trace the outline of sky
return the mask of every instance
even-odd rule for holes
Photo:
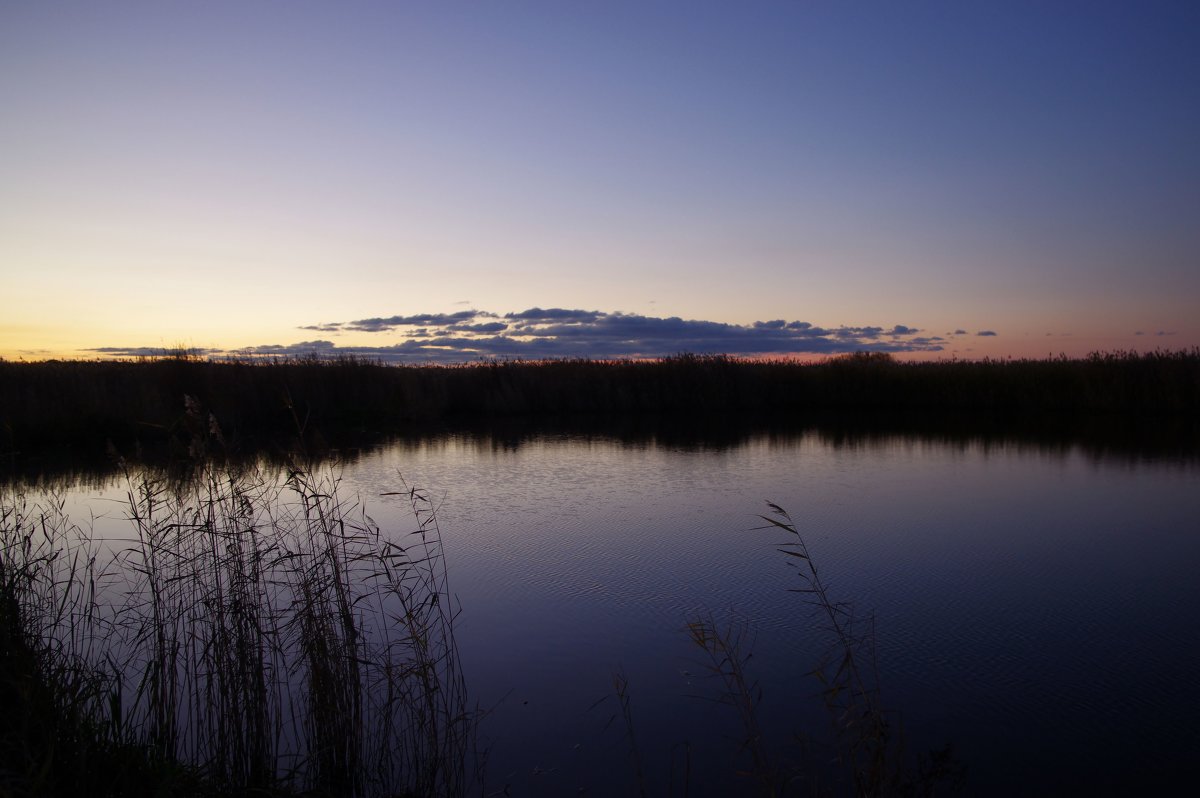
[[[848,351],[889,351],[903,358],[1041,357],[1097,351],[1175,349],[1200,345],[1200,7],[1194,2],[582,2],[77,2],[0,0],[0,358],[129,357],[185,346],[211,355],[355,352],[391,362],[462,362],[488,357],[651,357],[685,351],[816,357]]]

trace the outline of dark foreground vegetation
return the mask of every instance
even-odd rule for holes
[[[1088,423],[1183,424],[1191,437],[1200,418],[1200,348],[1173,352],[1096,354],[1080,359],[954,361],[902,363],[880,354],[855,354],[815,364],[685,355],[654,361],[599,362],[580,360],[487,363],[457,367],[394,367],[352,358],[239,362],[199,360],[185,355],[141,362],[56,361],[29,363],[0,361],[0,453],[33,456],[51,449],[84,458],[112,444],[125,453],[137,447],[186,449],[201,431],[220,436],[223,448],[264,449],[272,440],[319,431],[330,438],[356,434],[414,433],[443,425],[535,418],[542,422],[565,418],[624,420],[654,416],[722,418],[726,422],[765,418],[795,420],[833,414],[844,420],[910,425],[919,419],[965,418],[978,427]]]
[[[125,536],[99,540],[64,514],[62,502],[51,499],[29,506],[21,492],[0,489],[0,796],[462,796],[475,778],[474,713],[468,706],[453,633],[454,616],[434,510],[422,493],[409,489],[396,496],[411,507],[411,529],[382,531],[338,491],[337,480],[300,469],[278,474],[203,469],[185,483],[144,475],[129,478]]]

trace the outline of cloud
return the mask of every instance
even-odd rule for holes
[[[503,322],[488,322],[490,323],[470,324],[458,324],[447,326],[446,331],[462,332],[485,333],[494,333],[503,331],[508,329],[509,325]]]
[[[518,313],[507,313],[504,318],[512,319],[522,324],[535,324],[545,322],[580,323],[589,323],[594,322],[602,316],[607,315],[596,311],[571,310],[559,308],[543,309],[535,307]]]
[[[475,310],[466,310],[448,314],[422,314],[406,316],[395,316],[384,318],[371,318],[352,321],[341,325],[341,329],[357,331],[380,332],[391,330],[397,327],[412,326],[438,326],[469,322],[478,317],[494,318],[494,314],[485,313]]]
[[[982,330],[976,333],[977,336],[988,337],[994,337],[998,335],[997,333],[991,330]]]
[[[152,358],[174,356],[182,351],[191,356],[223,355],[223,350],[191,347],[182,348],[178,347],[130,347],[106,346],[84,349],[80,351],[90,352],[117,357],[141,357]]]
[[[204,351],[208,354],[248,357],[327,356],[345,355],[365,357],[389,363],[458,363],[499,358],[543,359],[550,358],[589,358],[594,359],[655,358],[684,352],[728,354],[742,356],[784,356],[802,354],[834,354],[858,351],[889,352],[941,352],[945,338],[916,335],[922,331],[905,325],[820,327],[804,321],[770,320],[739,324],[628,313],[573,309],[535,307],[519,312],[501,315],[477,310],[371,318],[304,326],[300,329],[341,333],[356,331],[378,334],[391,333],[393,340],[385,345],[340,345],[324,339],[302,341],[292,344],[265,344],[227,351]],[[161,349],[107,347],[102,352],[119,356],[160,355],[168,353]]]
[[[240,353],[262,355],[274,355],[285,354],[289,355],[304,354],[328,354],[337,349],[335,343],[325,340],[313,340],[300,342],[286,346],[275,344],[257,346],[239,350]]]

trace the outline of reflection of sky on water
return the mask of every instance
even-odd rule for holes
[[[439,496],[453,588],[463,605],[458,634],[469,686],[478,702],[495,709],[483,728],[494,746],[490,778],[523,794],[558,794],[591,785],[601,794],[632,779],[619,721],[606,729],[614,706],[610,674],[623,667],[629,678],[635,720],[651,783],[666,788],[668,762],[682,763],[681,742],[693,743],[692,762],[719,791],[739,732],[728,709],[688,696],[717,694],[681,629],[697,612],[744,618],[755,633],[752,666],[765,691],[764,724],[781,739],[794,731],[825,732],[810,671],[824,648],[790,570],[771,545],[779,535],[749,531],[768,498],[792,511],[834,596],[876,614],[885,703],[902,710],[915,750],[951,741],[970,768],[972,793],[1003,794],[1030,784],[1111,787],[1126,778],[1146,789],[1154,786],[1147,773],[1178,774],[1197,740],[1187,710],[1200,700],[1195,680],[1200,594],[1192,576],[1200,559],[1198,470],[1189,465],[1097,461],[1074,452],[1002,445],[944,445],[896,437],[837,447],[811,433],[791,438],[752,436],[742,445],[709,449],[557,436],[533,438],[514,448],[462,435],[374,450],[346,467],[344,487],[359,493],[373,519],[402,533],[413,525],[402,501],[379,494],[400,489],[400,477]],[[101,517],[96,532],[122,528],[119,521]]]
[[[787,565],[769,546],[778,536],[749,530],[767,498],[792,511],[835,595],[876,614],[888,697],[906,712],[908,727],[922,745],[954,740],[978,777],[998,784],[1011,759],[1052,742],[1063,762],[1092,750],[1100,763],[1138,757],[1116,726],[1185,729],[1177,695],[1164,705],[1168,680],[1188,680],[1182,663],[1195,660],[1194,644],[1179,632],[1181,617],[1195,620],[1196,592],[1190,576],[1200,545],[1186,535],[1200,506],[1195,468],[1103,463],[1074,454],[1003,445],[944,446],[899,438],[837,448],[809,435],[785,441],[754,437],[745,445],[709,451],[556,438],[536,440],[518,449],[493,448],[464,438],[378,453],[359,462],[346,476],[367,497],[387,489],[396,473],[445,497],[442,514],[457,591],[465,607],[461,637],[470,684],[485,703],[506,696],[493,719],[497,759],[524,773],[558,766],[565,779],[607,717],[589,718],[585,708],[606,693],[613,668],[627,669],[649,759],[666,762],[671,746],[714,724],[734,736],[726,714],[683,696],[695,690],[696,657],[680,631],[686,620],[704,609],[747,617],[757,632],[754,661],[778,732],[791,732],[796,718],[822,719],[797,709],[815,693],[815,684],[803,677],[821,651]],[[619,733],[609,728],[607,755],[624,764]],[[547,773],[529,783],[555,785]]]

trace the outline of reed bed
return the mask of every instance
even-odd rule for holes
[[[135,362],[101,361],[0,362],[0,453],[67,447],[76,452],[101,451],[110,440],[122,449],[175,443],[184,450],[192,437],[184,407],[185,396],[219,417],[231,443],[254,449],[276,437],[293,438],[298,427],[310,438],[316,428],[331,436],[350,431],[397,431],[449,421],[533,417],[541,419],[581,414],[612,417],[703,414],[792,417],[835,412],[859,417],[966,414],[973,418],[1015,420],[1079,418],[1196,419],[1200,416],[1200,348],[1179,351],[1098,353],[1085,358],[918,362],[900,362],[880,353],[861,353],[809,364],[786,360],[743,360],[721,355],[683,355],[650,361],[593,361],[493,362],[459,366],[390,366],[353,357],[264,361],[212,361],[180,357]]]
[[[203,465],[183,482],[162,475],[127,475],[127,538],[99,540],[67,518],[61,498],[31,505],[19,491],[6,487],[0,501],[0,708],[11,719],[0,741],[0,792],[7,795],[294,794],[341,796],[463,795],[474,777],[474,713],[469,709],[454,638],[455,617],[435,509],[424,492],[406,488],[389,496],[405,504],[410,528],[385,532],[341,489],[336,474],[295,467],[280,473],[250,467],[234,471]]]

